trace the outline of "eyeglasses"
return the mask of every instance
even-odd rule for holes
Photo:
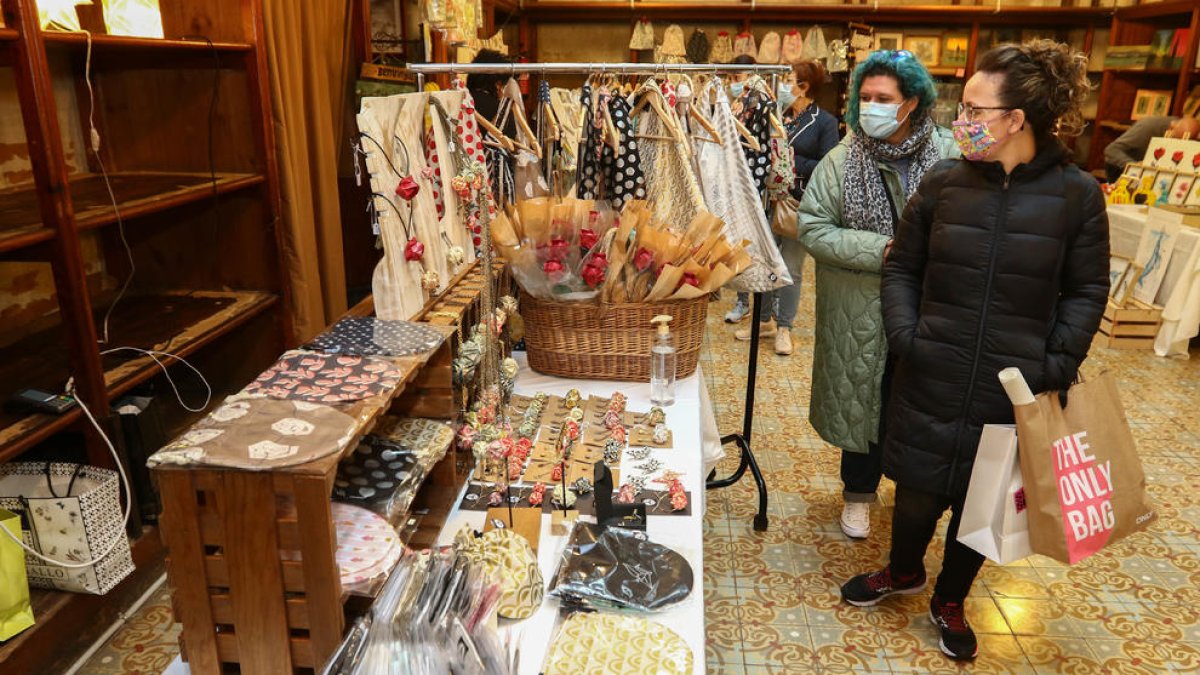
[[[959,119],[971,122],[978,121],[978,114],[980,111],[995,110],[1012,111],[1016,108],[1010,107],[986,107],[974,106],[960,102],[957,107],[957,115]]]
[[[890,61],[894,62],[905,59],[915,59],[915,55],[909,50],[884,50],[887,54]]]

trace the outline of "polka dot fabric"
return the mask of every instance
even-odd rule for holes
[[[433,199],[439,220],[445,216],[445,208],[442,179],[442,169],[436,145],[435,135],[431,127],[426,133],[425,151],[427,167],[432,171],[430,185]]]
[[[336,354],[371,356],[405,356],[423,353],[440,345],[444,339],[440,333],[425,325],[407,321],[385,320],[374,317],[348,317],[339,321],[329,330],[317,336],[305,348],[310,350]]]
[[[598,105],[607,105],[610,116],[620,138],[618,152],[614,153],[610,145],[601,141],[599,128],[591,110],[591,91],[589,87],[583,87],[583,103],[588,109],[585,118],[586,139],[580,154],[580,177],[577,191],[580,198],[591,199],[607,199],[614,208],[620,208],[630,199],[645,200],[647,195],[645,178],[642,169],[637,143],[631,124],[629,103],[621,97],[609,97],[602,95]]]
[[[743,104],[740,116],[743,124],[753,137],[757,139],[762,150],[757,152],[746,146],[743,148],[755,186],[761,196],[765,194],[768,179],[771,169],[769,116],[772,104],[761,94],[750,94],[742,98]]]

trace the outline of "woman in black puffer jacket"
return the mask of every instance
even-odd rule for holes
[[[931,617],[941,631],[941,649],[953,658],[974,658],[977,643],[961,608],[984,558],[955,540],[983,424],[1013,422],[1012,408],[996,374],[1005,367],[1018,366],[1035,391],[1065,389],[1072,382],[1098,328],[1107,299],[1109,259],[1108,223],[1102,196],[1096,181],[1071,164],[1059,138],[1081,130],[1080,104],[1087,90],[1087,57],[1049,40],[1002,46],[987,53],[965,88],[955,135],[966,161],[944,161],[929,172],[908,204],[882,272],[882,306],[889,348],[898,358],[889,406],[883,470],[897,483],[890,564],[882,571],[857,577],[842,587],[843,598],[855,605],[871,605],[892,593],[916,593],[925,586],[924,554],[944,510],[952,509],[942,570],[931,604]]]

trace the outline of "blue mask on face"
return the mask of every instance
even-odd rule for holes
[[[791,108],[791,107],[798,97],[793,94],[793,86],[782,82],[778,87],[776,93],[779,106],[781,111],[785,111]]]
[[[893,135],[907,117],[903,119],[896,119],[898,114],[901,104],[872,103],[861,104],[859,115],[859,122],[864,133],[874,138],[883,140]]]
[[[745,81],[741,82],[731,82],[729,85],[729,93],[731,97],[736,98],[741,96],[745,88]]]

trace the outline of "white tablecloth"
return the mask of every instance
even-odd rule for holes
[[[1155,342],[1155,352],[1160,356],[1187,356],[1189,340],[1200,332],[1200,230],[1183,226],[1176,238],[1155,303],[1163,306],[1163,323]],[[1109,208],[1111,254],[1134,259],[1148,216],[1148,207],[1131,205],[1114,205]]]
[[[701,447],[705,436],[715,432],[716,427],[701,373],[699,369],[693,375],[677,382],[675,404],[665,408],[668,426],[673,433],[672,468],[683,473],[680,480],[693,499],[691,516],[650,516],[647,532],[651,540],[674,549],[687,559],[694,573],[694,590],[686,600],[672,608],[649,616],[679,634],[692,650],[696,673],[704,673],[706,660],[703,579],[703,515],[705,472]],[[592,395],[608,397],[615,391],[626,393],[628,410],[646,411],[651,407],[649,384],[570,380],[546,376],[528,369],[523,352],[515,355],[521,367],[516,386],[516,393],[532,395],[540,391],[561,396],[574,387],[585,397]],[[558,600],[548,595],[542,607],[535,615],[521,622],[502,622],[502,626],[514,626],[522,633],[520,675],[537,675],[551,639],[559,607]],[[552,536],[550,530],[551,516],[544,514],[538,554],[542,573],[548,584],[557,566],[566,538]],[[482,530],[485,512],[457,510],[450,515],[438,544],[450,544],[455,534],[465,523]]]
[[[677,382],[675,404],[665,408],[668,426],[673,433],[672,468],[682,473],[681,481],[693,500],[691,516],[650,516],[647,532],[651,540],[674,549],[688,560],[694,575],[694,587],[690,596],[679,605],[649,616],[679,634],[692,650],[695,674],[703,674],[706,668],[703,574],[703,537],[704,485],[714,452],[721,452],[715,420],[701,372],[698,367],[696,373]],[[590,395],[609,397],[615,390],[627,394],[627,409],[646,412],[651,407],[649,384],[569,380],[541,375],[528,368],[523,352],[515,355],[520,365],[516,393],[531,395],[541,391],[562,396],[571,388],[577,388],[585,398]],[[519,622],[501,621],[503,630],[513,628],[521,632],[521,675],[538,675],[552,636],[559,607],[557,600],[547,595],[542,607],[533,617]],[[538,553],[541,569],[548,584],[557,566],[566,538],[550,535],[550,515],[544,515]],[[458,530],[465,524],[480,530],[484,527],[485,511],[461,511],[456,508],[450,515],[439,539],[439,545],[450,544]],[[187,675],[190,671],[178,656],[164,671],[165,675]]]

